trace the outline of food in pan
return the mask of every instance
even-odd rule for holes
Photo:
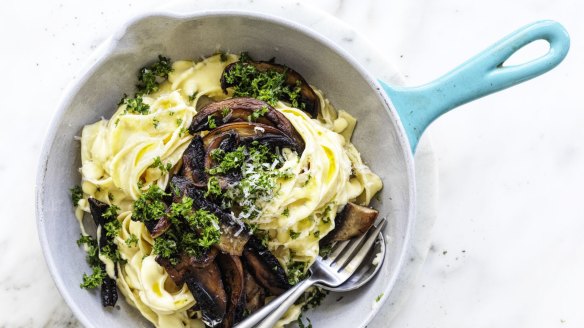
[[[298,72],[274,61],[254,61],[247,55],[217,54],[200,61],[176,61],[160,56],[156,62],[141,69],[138,76],[137,92],[133,97],[124,95],[112,117],[84,126],[81,136],[81,185],[73,189],[73,201],[81,228],[79,244],[85,248],[92,272],[83,276],[82,288],[100,288],[103,306],[115,306],[120,291],[127,301],[157,327],[231,327],[304,278],[310,266],[327,245],[362,234],[374,223],[378,212],[366,206],[382,186],[381,180],[363,162],[359,153],[350,141],[357,120],[345,111],[337,111],[319,90],[310,85]],[[278,323],[284,325],[297,319],[302,308],[317,303],[319,291],[314,289]],[[94,235],[89,228],[97,227]]]

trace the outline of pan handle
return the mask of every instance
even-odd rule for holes
[[[433,82],[417,87],[406,87],[390,86],[380,80],[381,85],[390,98],[393,105],[400,117],[407,134],[412,152],[415,152],[420,137],[429,124],[441,115],[456,107],[484,96],[523,82],[549,71],[560,63],[567,54],[570,44],[570,39],[565,29],[559,23],[552,21],[539,21],[526,26],[509,35],[469,60],[465,63]],[[525,63],[511,66],[502,66],[516,51],[536,40],[545,40],[549,43],[550,49],[545,55]]]

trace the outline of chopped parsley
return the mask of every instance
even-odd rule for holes
[[[268,109],[266,106],[262,106],[260,109],[256,110],[253,111],[251,115],[248,116],[248,121],[253,122],[257,121],[260,117],[264,116],[268,111]]]
[[[157,118],[153,118],[153,125],[155,129],[157,129],[160,123],[160,122]]]
[[[260,71],[249,62],[249,56],[242,54],[239,61],[235,63],[234,67],[226,72],[223,76],[228,84],[234,85],[234,97],[252,97],[266,102],[273,106],[276,104],[279,99],[289,99],[293,107],[300,108],[303,104],[298,102],[300,91],[299,84],[292,88],[286,84],[286,80],[287,72],[278,72],[274,70]]]
[[[103,225],[106,232],[106,236],[111,239],[114,239],[118,234],[121,227],[121,222],[116,219],[115,219]]]
[[[118,206],[114,205],[110,205],[107,210],[103,213],[103,217],[109,219],[117,219],[118,213],[118,212],[120,209]]]
[[[125,244],[129,247],[133,247],[132,246],[136,247],[139,241],[136,235],[132,234],[131,235],[131,236],[125,240]]]
[[[88,235],[81,235],[77,243],[78,246],[85,245],[87,253],[86,258],[88,263],[92,269],[92,273],[88,275],[84,273],[82,278],[83,280],[79,287],[86,289],[93,289],[98,287],[102,284],[103,280],[106,276],[106,273],[101,262],[99,258],[99,254],[97,241],[92,237]]]
[[[158,168],[164,175],[164,173],[168,173],[171,169],[172,168],[172,164],[169,162],[165,164],[162,162],[159,156],[158,156],[154,158],[154,161],[152,165],[150,165],[150,168]]]
[[[125,263],[126,261],[122,258],[116,245],[113,242],[101,247],[100,253],[111,260],[115,263]]]
[[[98,245],[96,240],[92,237],[88,235],[81,235],[80,239],[76,242],[78,246],[85,245],[87,252],[86,259],[89,265],[93,267],[98,265],[101,263],[99,259],[98,250]]]
[[[134,206],[132,214],[132,220],[137,221],[145,222],[157,220],[165,214],[166,206],[163,201],[163,198],[168,195],[155,184],[150,186],[148,190],[142,193],[138,199],[134,202]]]
[[[220,57],[220,61],[222,62],[226,62],[228,59],[228,57],[226,53],[222,51],[223,52],[219,52]]]
[[[71,197],[72,202],[74,206],[77,206],[79,201],[79,200],[83,199],[83,192],[80,186],[77,185],[70,189]]]
[[[207,188],[207,192],[205,193],[205,197],[210,197],[208,196],[216,197],[221,196],[222,192],[222,190],[220,186],[218,178],[214,176],[213,176],[208,179]]]
[[[213,129],[217,127],[217,125],[214,117],[212,116],[208,116],[207,119],[208,127],[211,129]]]
[[[122,103],[126,105],[126,107],[124,113],[138,114],[145,115],[149,114],[149,112],[150,106],[147,104],[143,102],[143,98],[141,96],[137,96],[134,98],[125,98]]]
[[[319,238],[320,234],[320,231],[319,230],[315,230],[313,234],[315,238]]]
[[[306,263],[304,262],[299,262],[291,261],[287,266],[287,273],[288,281],[290,285],[295,285],[301,281],[307,276],[306,269]]]
[[[105,271],[101,266],[97,265],[93,266],[92,267],[92,271],[93,271],[91,275],[83,274],[83,281],[80,285],[81,288],[86,289],[94,289],[102,285],[103,280],[107,275]]]
[[[301,233],[300,232],[296,232],[292,230],[289,230],[289,235],[291,239],[297,239],[300,235]]]
[[[379,302],[382,298],[384,295],[384,293],[379,294],[376,298],[375,301],[375,302]]]
[[[333,244],[326,244],[328,245],[321,246],[319,250],[319,256],[324,258],[325,257],[329,255],[332,251]]]
[[[150,94],[159,91],[159,85],[163,80],[167,79],[170,72],[172,72],[172,67],[170,58],[165,57],[160,55],[158,57],[158,61],[152,64],[141,69],[138,75],[139,84],[137,86],[139,94]]]
[[[219,163],[218,165],[210,169],[208,173],[212,175],[222,174],[227,173],[236,169],[241,168],[245,159],[246,146],[240,146],[234,151],[226,153],[221,149],[218,148],[211,151],[211,158]]]
[[[320,305],[329,292],[325,290],[318,287],[314,287],[316,288],[311,289],[303,294],[299,299],[300,303],[301,302],[305,304],[301,307],[303,311],[314,308]]]
[[[213,245],[218,243],[220,236],[219,219],[213,214],[203,209],[193,210],[193,198],[185,196],[180,203],[173,203],[168,212],[168,217],[172,224],[171,228],[161,236],[155,239],[153,252],[168,260],[174,265],[178,263],[181,253],[185,253],[192,256],[196,256],[207,250]]]
[[[162,258],[169,259],[174,266],[178,263],[178,246],[176,241],[168,238],[159,237],[154,240],[153,251],[156,254],[161,256]]]
[[[230,108],[228,107],[224,107],[221,109],[221,113],[224,118],[226,117],[232,112]]]
[[[290,213],[289,210],[289,208],[286,208],[282,213],[283,216],[288,217]]]

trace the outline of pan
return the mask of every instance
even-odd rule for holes
[[[336,44],[306,27],[278,17],[245,11],[214,10],[187,14],[167,12],[150,13],[134,20],[106,42],[98,51],[98,59],[65,93],[46,137],[37,178],[36,200],[38,231],[47,264],[60,292],[79,320],[87,327],[148,327],[149,323],[125,302],[119,302],[119,308],[105,311],[100,304],[99,296],[79,289],[79,280],[83,272],[89,271],[84,258],[85,254],[74,245],[79,233],[70,204],[68,189],[79,182],[79,145],[74,139],[84,125],[111,115],[122,93],[132,94],[136,71],[161,53],[174,59],[197,58],[214,53],[219,49],[235,53],[247,50],[253,58],[264,59],[275,57],[280,62],[292,67],[314,85],[319,87],[337,108],[346,110],[359,120],[352,140],[366,162],[383,179],[384,187],[372,205],[390,220],[384,232],[387,242],[387,249],[384,264],[377,277],[363,288],[344,294],[342,299],[329,297],[310,316],[314,327],[365,327],[378,311],[383,300],[374,302],[381,295],[389,295],[404,264],[405,256],[415,218],[416,198],[415,194],[414,153],[419,140],[427,126],[444,113],[467,102],[525,81],[549,71],[563,60],[569,49],[569,36],[561,25],[552,21],[539,21],[517,30],[437,80],[418,87],[392,86],[376,79],[375,72],[368,72]],[[510,66],[504,64],[508,58],[528,44],[542,39],[549,43],[549,52],[526,63]]]

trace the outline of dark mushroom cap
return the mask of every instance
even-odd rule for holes
[[[296,144],[298,144],[300,149],[304,147],[304,141],[292,125],[290,121],[281,113],[265,102],[252,98],[233,98],[213,103],[204,107],[194,116],[189,130],[193,134],[197,132],[208,130],[212,130],[209,126],[209,118],[212,117],[217,127],[230,123],[237,122],[253,122],[273,127],[279,129],[286,135],[295,140]],[[266,112],[252,121],[253,113],[262,110]]]
[[[335,217],[335,228],[326,235],[320,242],[321,245],[325,245],[337,241],[349,240],[350,239],[361,235],[368,231],[375,221],[378,215],[378,211],[374,209],[362,206],[349,202],[345,206],[341,212]]]

